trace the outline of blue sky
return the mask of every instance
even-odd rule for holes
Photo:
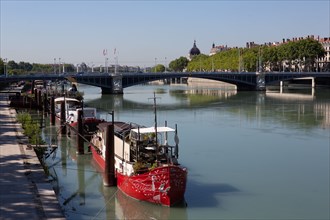
[[[107,48],[110,63],[114,63],[114,47],[118,53],[119,64],[126,65],[153,66],[155,62],[165,64],[176,58],[187,55],[195,40],[202,53],[208,54],[212,44],[244,47],[247,41],[258,43],[280,41],[284,38],[303,37],[310,35],[325,37],[330,37],[330,0],[288,0],[260,1],[236,0],[226,1],[222,0],[204,1],[169,1],[86,1],[68,1],[60,0],[54,1],[0,0],[1,13],[1,20],[0,57],[18,62],[22,61],[34,63],[53,63],[55,58],[65,62],[75,64],[83,62],[98,66],[104,64],[105,58],[102,51]]]

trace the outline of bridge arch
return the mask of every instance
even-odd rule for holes
[[[168,72],[164,73],[122,73],[119,75],[115,74],[95,73],[85,73],[80,75],[74,74],[59,75],[55,74],[47,74],[25,75],[5,77],[0,77],[0,83],[7,83],[24,80],[62,80],[66,78],[73,80],[79,83],[100,87],[103,93],[122,93],[124,88],[157,80],[174,78],[187,77],[216,80],[236,85],[238,90],[261,90],[270,85],[279,84],[280,81],[288,81],[294,79],[312,77],[316,79],[316,83],[321,80],[325,82],[326,85],[330,86],[330,72],[269,72],[265,73],[247,72]]]

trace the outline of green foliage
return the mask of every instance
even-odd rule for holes
[[[65,72],[74,72],[75,70],[75,68],[73,64],[65,64],[64,66]]]
[[[4,62],[2,58],[0,58],[0,75],[4,74]]]
[[[187,66],[189,62],[189,61],[186,57],[182,57],[181,55],[181,57],[170,62],[169,65],[170,69],[174,70],[172,71],[177,71],[182,72]]]
[[[33,63],[33,65],[32,63],[33,67],[31,71],[33,73],[42,73],[40,72],[47,73],[53,73],[54,71],[54,66],[50,64],[43,64]]]
[[[31,63],[20,61],[22,62],[17,63],[12,60],[7,62],[7,71],[9,75],[32,74],[30,73],[53,73],[54,71],[54,64],[40,64],[36,63],[30,64]],[[66,72],[74,72],[75,70],[74,65],[72,64],[64,64],[65,73]],[[2,59],[0,59],[0,73],[4,73],[4,64]],[[83,65],[85,65],[85,69],[87,68],[86,64]],[[57,65],[57,69],[58,71],[58,67]]]
[[[148,168],[146,164],[142,162],[135,162],[133,165],[134,173],[136,174],[140,174],[145,172],[148,171]]]
[[[18,123],[19,121],[22,125],[23,129],[24,129],[26,124],[31,123],[32,121],[31,115],[27,113],[19,113],[17,116]]]
[[[158,167],[157,162],[154,162],[150,168],[148,169],[151,170]]]
[[[155,66],[152,70],[154,72],[164,72],[165,70],[165,66],[161,64],[159,64]]]
[[[12,70],[16,69],[20,69],[19,68],[18,64],[14,61],[13,60],[9,61],[8,60],[7,67],[7,68]]]
[[[317,58],[323,57],[325,54],[325,50],[319,42],[311,38],[307,38],[297,41],[293,41],[282,44],[278,46],[262,46],[250,48],[235,48],[218,53],[212,56],[208,56],[201,54],[193,58],[189,63],[187,67],[187,71],[210,71],[214,70],[221,71],[239,71],[239,57],[241,60],[241,70],[252,72],[257,70],[259,59],[261,62],[264,70],[266,66],[270,68],[270,71],[280,71],[282,62],[286,60],[289,65],[296,63],[303,64],[305,65],[305,71],[312,71]]]
[[[41,130],[39,124],[35,119],[34,121],[29,113],[20,113],[17,115],[17,119],[22,125],[23,130],[24,128],[24,134],[29,137],[29,142],[32,144],[41,144],[43,143],[42,139],[40,135],[41,134]]]

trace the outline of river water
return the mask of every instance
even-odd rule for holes
[[[166,119],[170,127],[178,124],[178,132],[180,139],[179,163],[188,168],[188,181],[185,197],[187,206],[170,208],[137,201],[121,194],[116,187],[103,187],[102,176],[94,166],[91,154],[76,155],[75,141],[64,137],[55,138],[59,127],[47,125],[44,131],[44,140],[60,146],[46,158],[46,162],[49,168],[50,178],[58,195],[60,203],[68,219],[329,219],[329,169],[330,127],[330,91],[326,89],[314,90],[310,89],[292,90],[281,93],[277,91],[267,92],[239,92],[226,88],[179,85],[149,85],[137,86],[125,89],[123,95],[102,95],[99,88],[79,85],[79,90],[84,92],[85,105],[97,107],[100,118],[111,120],[110,111],[115,110],[115,120],[137,123],[148,126],[153,126],[153,93],[156,91],[158,124],[161,125]]]

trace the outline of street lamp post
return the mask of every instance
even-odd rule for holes
[[[4,76],[7,77],[7,58],[5,58],[4,61]]]
[[[61,72],[60,66],[61,68],[61,58],[59,58],[59,76]]]
[[[240,53],[240,49],[238,49],[238,63],[239,61],[238,67],[238,71],[240,74],[241,68],[240,70],[241,66],[241,60]]]
[[[108,73],[109,59],[110,58],[106,58],[106,73]]]
[[[54,58],[54,74],[56,74],[56,58]]]
[[[165,71],[163,72],[166,72],[167,60],[166,56],[165,58]]]

